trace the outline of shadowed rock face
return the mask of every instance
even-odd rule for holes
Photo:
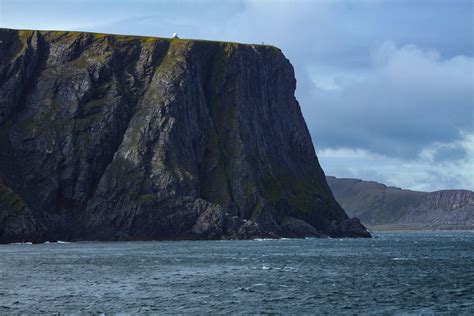
[[[351,216],[357,216],[366,225],[379,225],[392,224],[440,227],[474,227],[474,192],[466,190],[444,190],[432,192],[424,192],[405,190],[394,187],[388,187],[380,183],[356,179],[338,178],[328,176],[327,181],[337,200]]]
[[[294,94],[296,83],[292,66],[277,47],[175,39],[167,39],[68,32],[24,31],[0,29],[0,211],[0,241],[92,240],[205,239],[271,237],[338,236],[370,236],[357,219],[349,219],[332,195],[319,164],[306,126]]]

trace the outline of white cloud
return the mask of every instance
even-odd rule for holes
[[[395,157],[378,154],[364,149],[342,148],[327,148],[318,151],[318,156],[321,164],[327,175],[332,175],[378,181],[385,184],[398,186],[407,189],[426,191],[457,188],[474,190],[474,134],[466,134],[462,140],[451,143],[437,143],[423,148],[415,159],[402,159]],[[467,153],[464,157],[439,161],[435,158],[442,150],[462,148]]]
[[[347,147],[362,148],[385,155],[394,155],[411,159],[418,154],[421,148],[439,142],[446,143],[460,140],[462,133],[474,132],[473,114],[474,106],[474,58],[469,56],[457,56],[443,59],[438,52],[431,50],[423,50],[413,45],[397,46],[391,42],[386,42],[374,51],[371,64],[367,68],[347,69],[320,67],[313,66],[310,73],[313,83],[312,95],[306,96],[304,102],[313,104],[304,108],[306,118],[319,146],[324,148],[333,147]]]

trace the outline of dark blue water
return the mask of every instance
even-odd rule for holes
[[[474,232],[407,232],[401,233],[376,233],[374,239],[322,239],[300,240],[147,242],[79,243],[32,245],[0,245],[0,313],[31,312],[124,312],[231,313],[392,313],[474,313]]]

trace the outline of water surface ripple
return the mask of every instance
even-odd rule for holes
[[[474,232],[405,232],[401,233],[375,233],[374,239],[316,239],[294,240],[133,242],[106,242],[29,245],[0,245],[0,313],[33,312],[106,312],[227,313],[393,313],[474,313]]]

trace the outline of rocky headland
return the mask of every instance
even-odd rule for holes
[[[317,159],[310,135],[294,95],[296,84],[293,68],[279,49],[271,46],[193,40],[127,36],[89,33],[0,29],[0,242],[67,240],[244,239],[259,237],[318,237],[323,236],[366,237],[371,236],[357,219],[350,219],[333,197]]]

